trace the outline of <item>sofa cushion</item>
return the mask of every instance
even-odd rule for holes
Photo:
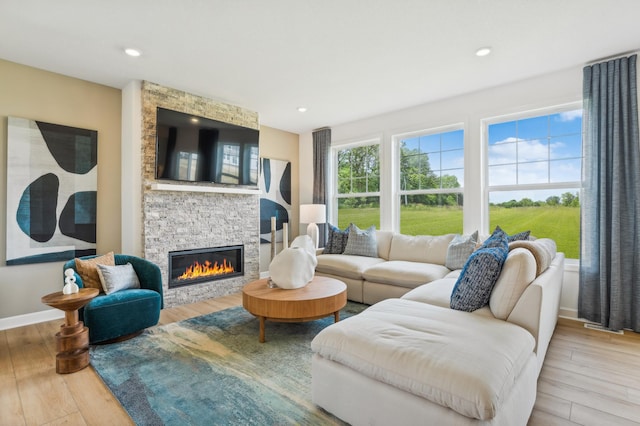
[[[372,226],[365,230],[358,228],[355,224],[351,224],[349,228],[349,235],[345,249],[344,254],[349,255],[353,255],[378,258],[378,249],[375,226]]]
[[[485,420],[493,418],[509,395],[523,368],[532,357],[535,343],[531,334],[519,326],[490,317],[475,315],[405,299],[387,299],[370,307],[363,312],[334,324],[321,331],[311,343],[312,350],[323,357],[346,366],[364,375],[449,408],[467,417]]]
[[[377,264],[384,262],[384,259],[373,257],[368,257],[348,255],[330,254],[324,254],[316,256],[318,263],[316,267],[317,272],[345,277],[355,279],[362,279],[363,273],[366,269]]]
[[[508,246],[506,234],[502,231],[497,229],[492,236],[483,243],[482,247],[473,253],[466,262],[459,276],[451,295],[451,308],[471,312],[483,307],[488,304],[492,290],[501,272],[502,267],[508,255]]]
[[[456,235],[449,244],[447,251],[445,266],[449,269],[454,270],[462,268],[468,258],[473,252],[475,250],[478,237],[478,231],[476,231],[472,234],[466,235]]]
[[[342,254],[346,246],[349,234],[350,225],[343,231],[335,226],[328,224],[328,238],[322,253],[325,254]]]
[[[419,285],[431,282],[445,276],[449,271],[445,266],[441,265],[425,263],[402,261],[387,261],[367,268],[363,273],[363,278],[368,281],[377,283],[388,284],[410,288],[414,288]]]
[[[457,278],[443,278],[434,281],[428,284],[417,287],[400,297],[404,299],[416,301],[446,308],[450,308],[450,304],[451,294]]]
[[[378,245],[378,257],[382,258],[389,261],[389,254],[392,238],[394,233],[390,231],[386,231],[376,230],[376,237]]]
[[[89,329],[89,337],[90,343],[98,343],[133,333],[158,324],[162,302],[162,295],[154,290],[140,289],[132,289],[126,291],[116,292],[108,295],[102,294],[94,298],[82,309],[84,325]]]
[[[506,320],[528,285],[536,278],[536,262],[532,252],[522,248],[517,248],[513,250],[510,250],[501,272],[492,291],[490,296],[489,305],[494,316],[499,319]]]
[[[450,278],[448,274],[445,278],[439,279],[427,284],[419,286],[404,294],[401,298],[415,301],[445,308],[450,308],[450,297],[456,281],[456,276]],[[481,315],[495,318],[488,305],[484,307],[473,311],[473,315]]]
[[[400,234],[394,234],[391,243],[389,255],[389,260],[398,260],[445,265],[448,246],[456,234],[448,234],[440,236],[412,236]]]

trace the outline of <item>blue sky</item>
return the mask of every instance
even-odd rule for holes
[[[582,132],[582,109],[494,124],[489,126],[488,171],[490,186],[525,184],[540,184],[577,181],[581,180]],[[428,154],[431,170],[437,174],[455,175],[462,186],[464,177],[464,130],[454,131],[404,139],[406,148]],[[576,189],[558,190],[516,191],[502,192],[495,191],[490,194],[490,202],[498,203],[514,199],[530,198],[534,200],[544,200],[552,195],[559,195],[567,191],[575,193]]]
[[[538,184],[579,181],[581,177],[582,135],[582,110],[576,110],[567,112],[489,125],[489,148],[488,157],[490,186],[525,184]],[[544,200],[551,195],[559,195],[564,192],[576,192],[575,189],[560,190],[495,192],[490,193],[490,202],[498,203],[514,199],[530,198],[534,200]]]

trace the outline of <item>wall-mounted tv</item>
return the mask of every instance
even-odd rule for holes
[[[258,130],[157,107],[156,174],[156,179],[195,182],[211,182],[221,184],[240,185],[257,187],[259,168],[259,134]]]

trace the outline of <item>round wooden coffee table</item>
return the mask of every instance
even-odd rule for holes
[[[296,289],[269,288],[267,279],[261,279],[248,284],[242,289],[243,307],[258,318],[260,323],[259,340],[262,344],[265,340],[265,320],[280,322],[304,322],[323,318],[333,314],[335,322],[339,321],[339,312],[346,304],[346,284],[340,281],[329,277],[315,276],[311,282],[304,287]]]
[[[62,374],[71,373],[82,369],[89,365],[89,341],[88,328],[84,326],[83,322],[79,320],[78,310],[99,294],[98,289],[92,288],[81,288],[78,293],[65,295],[61,291],[49,294],[41,298],[42,302],[52,307],[65,311],[65,323],[61,325],[60,330],[56,335],[56,345],[58,352],[56,356],[56,372]]]

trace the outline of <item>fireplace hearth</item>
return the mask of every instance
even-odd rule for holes
[[[242,275],[244,275],[244,245],[217,247],[175,251],[169,252],[169,278],[168,287],[172,288],[224,279]]]

